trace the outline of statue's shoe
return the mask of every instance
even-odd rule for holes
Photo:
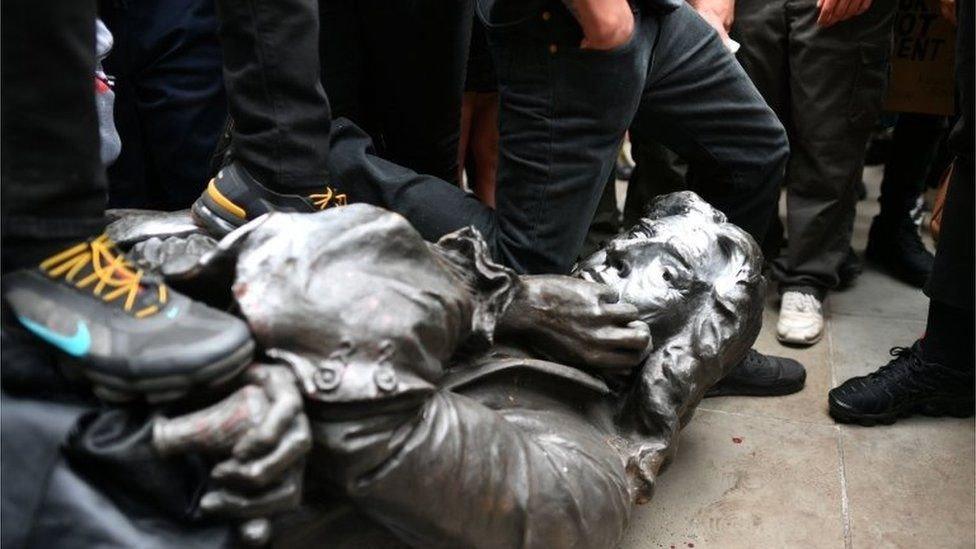
[[[198,387],[215,384],[234,376],[251,361],[254,347],[247,325],[240,319],[194,301],[170,289],[156,277],[135,268],[105,234],[71,247],[42,261],[38,267],[19,270],[3,276],[3,290],[5,301],[24,329],[69,357],[68,363],[94,384],[96,393],[109,401],[143,397],[155,401],[177,398]]]
[[[221,237],[247,222],[267,213],[277,211],[286,212],[311,213],[335,206],[345,205],[347,201],[345,194],[340,193],[331,187],[325,186],[295,194],[278,193],[263,185],[249,173],[239,163],[232,163],[220,170],[215,178],[211,180],[203,193],[192,206],[192,213],[198,221],[217,237]]]
[[[804,386],[806,375],[805,369],[798,361],[783,357],[769,356],[750,349],[746,357],[721,380],[706,392],[705,398],[721,396],[777,396],[790,394],[800,391]]]

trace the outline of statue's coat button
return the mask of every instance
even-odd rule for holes
[[[313,374],[313,380],[317,389],[324,391],[333,391],[340,385],[341,377],[337,369],[330,366],[322,366]]]
[[[374,375],[374,380],[377,386],[381,391],[386,392],[393,391],[397,386],[398,381],[395,372],[389,368],[381,368],[376,371]]]

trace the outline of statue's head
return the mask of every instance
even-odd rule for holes
[[[702,394],[743,358],[761,329],[765,285],[762,273],[762,255],[756,243],[746,232],[727,222],[726,217],[691,191],[658,196],[638,225],[607,243],[602,249],[578,264],[575,276],[609,285],[617,291],[621,299],[635,305],[652,330],[653,349],[626,396],[620,419],[627,427],[636,446],[632,449],[630,468],[638,473],[639,493],[646,497],[661,466],[668,461],[676,446],[676,433],[688,420]],[[668,440],[668,444],[642,442]]]
[[[691,191],[658,196],[637,225],[608,242],[599,250],[579,263],[573,274],[581,278],[608,285],[617,291],[621,299],[636,306],[641,316],[651,327],[655,338],[667,338],[696,317],[707,315],[734,332],[751,332],[759,321],[763,290],[762,255],[754,240],[740,228],[727,222],[725,216]]]

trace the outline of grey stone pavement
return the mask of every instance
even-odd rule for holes
[[[682,435],[675,463],[660,476],[653,500],[636,510],[622,549],[740,547],[916,548],[974,548],[974,419],[912,417],[890,426],[869,428],[836,425],[826,413],[826,391],[849,377],[867,373],[887,361],[889,347],[911,344],[924,331],[927,301],[921,292],[869,267],[850,290],[831,295],[826,302],[826,335],[822,341],[806,350],[783,347],[774,338],[779,305],[774,294],[769,296],[763,329],[756,346],[763,352],[793,357],[803,362],[809,371],[805,389],[796,395],[772,398],[721,398],[705,400]],[[876,212],[881,169],[873,166],[865,171],[870,197],[859,204],[853,248],[863,254],[871,218]]]

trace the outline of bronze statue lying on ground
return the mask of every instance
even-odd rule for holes
[[[188,416],[158,420],[153,442],[162,453],[203,452],[222,460],[213,470],[211,491],[201,499],[202,510],[253,520],[244,527],[254,540],[267,535],[266,518],[297,505],[304,488],[303,515],[311,518],[338,499],[351,504],[380,530],[409,545],[427,547],[613,547],[623,535],[633,505],[650,499],[657,474],[676,452],[678,434],[707,389],[744,356],[760,330],[764,286],[760,252],[752,239],[690,191],[659,197],[640,224],[579,264],[573,276],[519,276],[491,261],[477,232],[465,229],[429,245],[399,215],[359,204],[316,214],[272,214],[237,230],[219,243],[181,228],[177,237],[126,216],[110,229],[118,241],[136,242],[132,253],[179,284],[233,279],[233,297],[271,365],[253,367],[243,388],[221,402]],[[274,533],[279,541],[301,539],[286,516]]]

